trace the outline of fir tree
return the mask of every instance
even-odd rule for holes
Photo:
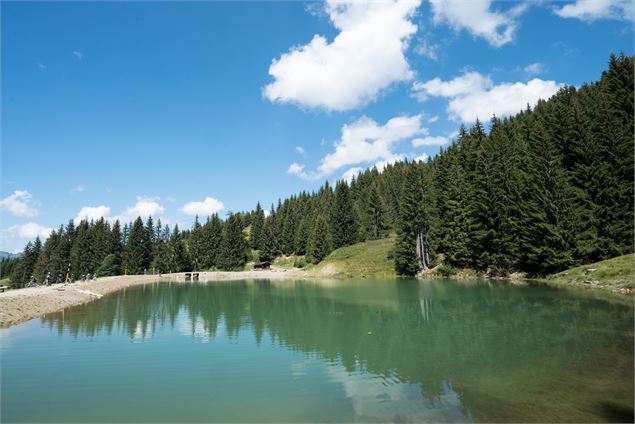
[[[178,272],[189,271],[191,267],[187,254],[183,237],[176,224],[168,243],[168,255],[167,268],[168,272]]]
[[[82,220],[77,227],[74,241],[71,250],[71,256],[70,260],[71,264],[71,271],[78,277],[92,273],[96,270],[97,266],[95,262],[94,241],[90,230],[88,221]]]
[[[572,226],[570,221],[571,213],[570,208],[572,193],[557,150],[547,137],[541,122],[537,120],[532,120],[530,135],[530,153],[531,157],[530,182],[527,192],[529,200],[526,204],[526,214],[524,226],[523,247],[525,253],[525,266],[528,271],[534,274],[544,274],[568,267],[572,264],[571,248]]]
[[[273,226],[274,224],[272,214],[270,217],[266,218],[263,227],[260,239],[259,253],[259,257],[260,261],[267,261],[271,262],[275,259],[276,255],[275,236],[274,237]]]
[[[340,247],[357,243],[358,227],[349,190],[348,184],[344,181],[339,181],[336,185],[334,207],[331,217],[331,228],[333,248],[336,249]]]
[[[126,249],[127,255],[127,274],[143,274],[148,268],[151,262],[151,246],[148,239],[149,234],[140,217],[138,217],[133,223],[128,236],[128,244]]]
[[[218,262],[220,253],[220,248],[222,241],[223,224],[217,214],[213,214],[207,221],[203,228],[204,261],[204,265],[207,269],[218,266]]]
[[[379,192],[377,184],[373,184],[370,190],[370,197],[368,200],[366,208],[366,235],[367,239],[374,240],[382,238],[387,235],[388,226],[386,221],[387,215],[384,203]]]
[[[247,254],[248,244],[244,236],[241,219],[238,214],[231,214],[224,225],[222,242],[220,251],[219,268],[230,271],[242,270],[247,260]]]
[[[441,201],[443,218],[442,225],[442,238],[441,245],[447,261],[453,265],[463,267],[467,265],[469,256],[469,240],[467,207],[466,178],[458,156],[456,146],[452,146],[446,153],[442,167],[444,174],[444,178],[442,182],[442,197]]]
[[[252,249],[257,250],[261,243],[261,235],[264,224],[264,218],[265,220],[264,212],[261,207],[260,202],[257,202],[256,209],[253,214],[251,222],[250,245]]]
[[[309,218],[304,216],[300,221],[295,237],[294,250],[297,255],[305,255],[309,238],[310,231]]]
[[[318,263],[328,255],[332,250],[332,241],[328,222],[324,216],[319,214],[313,227],[313,231],[307,249],[307,255],[310,261],[315,264]]]
[[[98,268],[96,272],[97,277],[112,276],[119,275],[120,271],[121,264],[119,263],[119,259],[117,255],[111,253],[106,256]]]
[[[395,252],[395,261],[396,271],[401,275],[414,275],[423,269],[427,268],[430,264],[429,236],[431,212],[426,204],[428,200],[420,165],[414,162],[407,170],[401,197],[399,218],[397,230],[397,238]]]
[[[199,222],[198,217],[196,215],[192,229],[189,236],[189,254],[190,260],[194,270],[201,270],[205,261],[204,255],[205,257],[205,248],[203,228]]]

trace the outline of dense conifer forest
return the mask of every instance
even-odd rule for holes
[[[216,214],[186,230],[139,218],[132,223],[97,221],[70,222],[51,233],[47,240],[28,243],[21,257],[2,261],[2,278],[11,278],[13,285],[24,286],[33,277],[40,284],[49,271],[54,280],[71,272],[76,279],[85,274],[110,275],[212,269],[241,270],[249,260],[271,260],[280,255],[303,255],[307,262],[318,263],[335,249],[362,241],[382,238],[396,232],[395,261],[398,274],[413,275],[443,260],[447,265],[472,268],[498,275],[519,271],[541,276],[570,267],[633,252],[634,156],[633,57],[611,55],[608,68],[598,82],[577,87],[563,87],[555,96],[506,119],[492,118],[487,131],[481,121],[468,128],[462,125],[455,141],[426,163],[405,161],[386,166],[381,172],[371,167],[349,183],[339,180],[333,188],[327,181],[316,193],[303,192],[280,201],[267,215],[259,203],[253,211],[230,214],[224,222]]]

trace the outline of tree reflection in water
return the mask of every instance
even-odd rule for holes
[[[446,407],[437,409],[452,416],[438,416],[438,420],[515,421],[612,421],[617,411],[633,411],[633,305],[611,302],[588,295],[539,287],[518,287],[487,282],[419,282],[412,280],[319,282],[258,280],[221,283],[178,283],[146,285],[105,297],[99,301],[43,318],[52,329],[79,337],[125,331],[134,342],[151,342],[158,330],[175,329],[183,335],[204,343],[213,343],[218,336],[236,340],[244,333],[253,334],[259,347],[263,342],[312,355],[328,366],[329,378],[340,382],[356,407],[368,413],[385,398],[414,399],[413,390],[433,410],[435,403]],[[406,416],[408,407],[414,403],[398,403]]]

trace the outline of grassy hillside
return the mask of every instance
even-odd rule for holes
[[[392,236],[385,239],[364,242],[341,248],[334,251],[321,262],[310,270],[317,276],[343,278],[368,278],[395,277],[394,262],[392,255],[395,238]]]
[[[577,267],[546,277],[544,281],[551,284],[564,285],[569,285],[607,290],[624,293],[631,292],[634,286],[635,274],[635,254],[629,254],[595,263]]]

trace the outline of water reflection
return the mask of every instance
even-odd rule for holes
[[[173,331],[197,344],[254,337],[257,347],[264,343],[310,356],[312,361],[294,362],[289,367],[294,379],[308,378],[308,368],[325,367],[321,372],[340,385],[352,405],[355,419],[362,421],[548,421],[612,421],[616,411],[633,411],[633,306],[545,288],[504,286],[490,283],[424,282],[402,280],[379,282],[341,282],[337,285],[303,282],[247,281],[209,284],[189,283],[156,284],[130,289],[83,306],[42,318],[51,331],[79,338],[125,333],[131,342],[155,343],[159,333]],[[257,351],[251,360],[258,361]]]

